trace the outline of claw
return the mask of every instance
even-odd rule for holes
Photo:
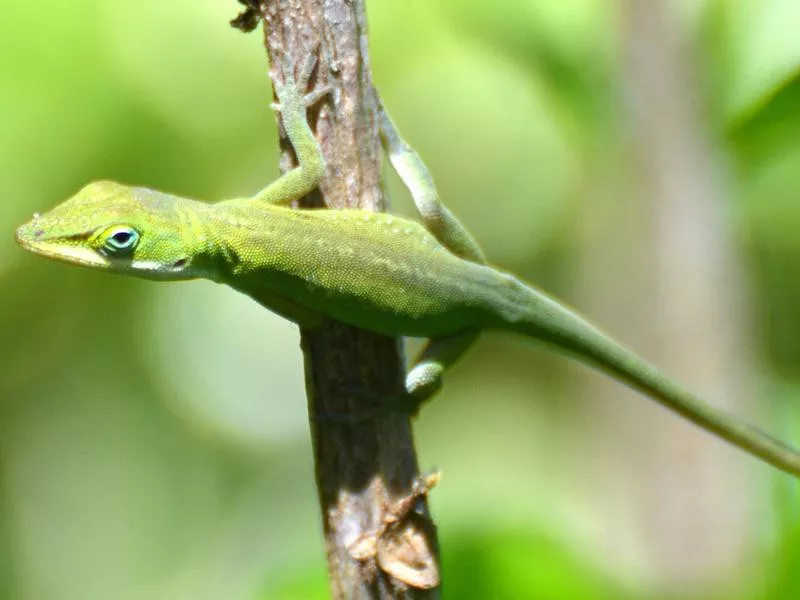
[[[332,90],[331,86],[327,85],[304,96],[303,100],[304,106],[312,106],[318,102],[321,99],[330,93]]]
[[[297,77],[297,85],[298,89],[305,90],[307,87],[309,80],[317,61],[317,54],[319,47],[318,43],[310,52],[306,58]]]

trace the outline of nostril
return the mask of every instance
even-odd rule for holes
[[[185,266],[186,264],[186,260],[187,259],[184,258],[177,260],[173,265],[174,268],[181,268]]]
[[[34,237],[38,238],[45,234],[44,230],[40,229],[39,229],[34,232]]]

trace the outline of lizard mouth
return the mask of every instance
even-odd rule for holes
[[[29,236],[26,225],[16,229],[15,238],[18,245],[35,254],[51,259],[94,268],[106,268],[110,266],[110,262],[101,255],[92,249],[72,244],[46,241],[36,241]]]

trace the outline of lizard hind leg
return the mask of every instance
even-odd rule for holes
[[[398,394],[392,394],[381,399],[381,403],[376,403],[376,397],[362,395],[361,390],[342,390],[343,394],[358,400],[364,407],[356,414],[318,414],[313,417],[320,422],[343,423],[354,423],[385,416],[390,413],[402,413],[415,417],[421,406],[441,389],[444,372],[463,355],[464,351],[473,343],[479,334],[479,330],[470,330],[453,335],[430,340],[406,375],[404,391]]]
[[[432,175],[416,151],[406,143],[381,103],[379,107],[379,124],[382,143],[392,165],[411,194],[423,224],[441,243],[456,255],[468,261],[484,264],[485,259],[480,247],[468,231],[447,208],[440,199]],[[479,334],[479,330],[469,330],[455,335],[431,339],[407,374],[405,384],[407,396],[419,405],[439,391],[445,371],[457,361],[475,341]]]
[[[415,413],[419,406],[437,393],[442,387],[444,373],[456,362],[476,340],[479,335],[479,330],[469,330],[451,336],[434,338],[429,341],[406,375],[405,383],[406,393],[411,401],[417,406],[411,412]]]
[[[443,245],[456,255],[466,260],[482,264],[486,263],[482,250],[464,225],[449,211],[440,198],[430,171],[416,151],[406,143],[386,111],[382,103],[379,103],[379,127],[382,144],[394,169],[410,192],[423,224],[436,238]]]

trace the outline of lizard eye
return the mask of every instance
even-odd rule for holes
[[[135,229],[125,226],[118,226],[113,228],[108,232],[103,246],[103,250],[111,254],[120,255],[131,252],[136,246],[139,240],[139,234]]]

